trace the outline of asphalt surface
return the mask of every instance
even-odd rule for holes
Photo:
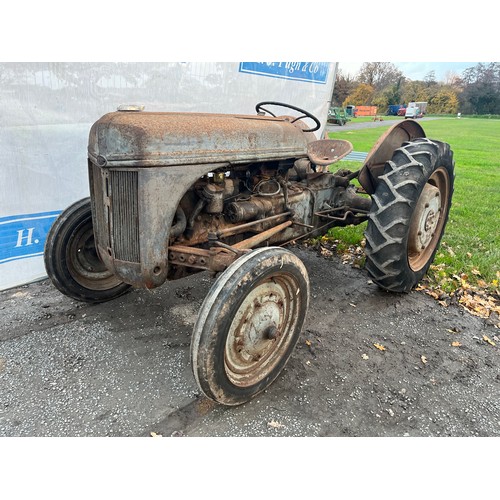
[[[189,347],[197,312],[214,279],[204,273],[170,283],[152,291],[137,290],[106,304],[92,305],[76,302],[60,294],[47,280],[0,292],[0,436],[168,436],[217,437],[416,436],[500,436],[500,395],[499,342],[485,343],[484,337],[498,340],[498,329],[486,320],[473,316],[455,304],[445,308],[421,291],[403,295],[385,293],[372,284],[365,272],[334,255],[320,256],[313,250],[295,246],[292,250],[305,262],[311,281],[311,298],[308,316],[299,344],[281,375],[269,389],[250,402],[238,407],[223,407],[201,396],[191,369]],[[382,121],[328,125],[328,131],[393,125],[399,121],[386,118]]]
[[[137,290],[108,303],[97,305],[81,304],[60,294],[47,280],[0,292],[0,436],[137,436],[240,437],[309,436],[500,436],[500,395],[499,342],[492,346],[482,338],[498,339],[498,328],[454,305],[444,308],[422,291],[398,296],[379,290],[362,270],[345,263],[336,255],[325,257],[310,249],[295,246],[292,250],[304,261],[311,280],[311,305],[302,336],[287,366],[270,388],[250,402],[235,408],[217,405],[200,394],[191,369],[189,349],[191,334],[201,304],[213,280],[205,273],[169,283],[153,291]],[[459,341],[461,347],[452,347],[452,341]]]
[[[389,116],[380,116],[377,120],[361,122],[353,122],[352,120],[341,126],[337,124],[328,123],[326,127],[326,131],[330,132],[352,130],[367,128],[375,128],[384,126],[388,127],[402,121],[402,119],[395,119]],[[423,117],[416,120],[418,123],[433,120],[440,119],[437,117]]]

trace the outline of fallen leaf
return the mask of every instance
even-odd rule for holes
[[[378,349],[382,351],[386,351],[386,349],[383,345],[376,343],[372,344]]]
[[[482,336],[483,340],[493,346],[496,346],[496,343],[489,338],[488,336],[484,335]]]
[[[321,247],[320,250],[321,256],[326,257],[331,257],[333,254],[333,252],[323,247]]]
[[[162,437],[162,435],[160,434],[158,434],[154,432],[150,432],[151,437]]]
[[[428,362],[426,356],[422,355],[421,358],[422,363],[426,364]]]
[[[366,354],[362,354],[362,359],[367,360],[369,359],[369,356]]]
[[[475,275],[478,276],[482,275],[481,274],[479,270],[475,268],[473,268],[471,272]]]
[[[307,346],[311,346],[311,341],[307,340],[306,339],[305,343]]]
[[[468,252],[466,253],[468,254],[466,254],[468,258],[472,258],[472,253]]]
[[[462,344],[459,342],[457,341],[455,341],[450,344],[454,347],[460,347]]]
[[[267,423],[268,427],[275,428],[277,429],[285,427],[285,425],[279,422],[273,420]]]

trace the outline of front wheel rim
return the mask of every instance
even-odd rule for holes
[[[123,283],[108,270],[100,260],[96,250],[93,230],[91,222],[80,225],[72,234],[70,242],[67,248],[66,258],[68,269],[73,279],[82,287],[93,290],[108,290]]]
[[[293,333],[296,328],[302,299],[298,283],[291,275],[280,273],[262,281],[245,297],[236,313],[229,329],[225,345],[224,358],[224,365],[226,376],[233,385],[244,388],[257,384],[270,375],[285,356],[289,349],[294,337]]]

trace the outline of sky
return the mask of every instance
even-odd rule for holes
[[[475,66],[479,62],[396,62],[390,61],[401,70],[406,77],[412,80],[423,80],[431,71],[435,71],[435,77],[437,81],[445,81],[447,73],[453,72],[459,75],[466,69]],[[354,77],[360,69],[364,62],[339,62],[339,69],[346,75],[348,74]]]

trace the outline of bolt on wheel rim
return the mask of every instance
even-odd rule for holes
[[[289,349],[297,323],[299,307],[302,299],[298,285],[291,275],[281,274],[267,279],[260,283],[249,292],[238,309],[231,324],[225,346],[225,372],[232,384],[242,387],[250,386],[259,382],[272,372]]]
[[[438,244],[447,215],[450,184],[448,174],[444,168],[441,167],[435,170],[424,187],[416,205],[410,224],[408,243],[408,259],[410,267],[414,271],[418,271],[423,268],[432,256]]]

